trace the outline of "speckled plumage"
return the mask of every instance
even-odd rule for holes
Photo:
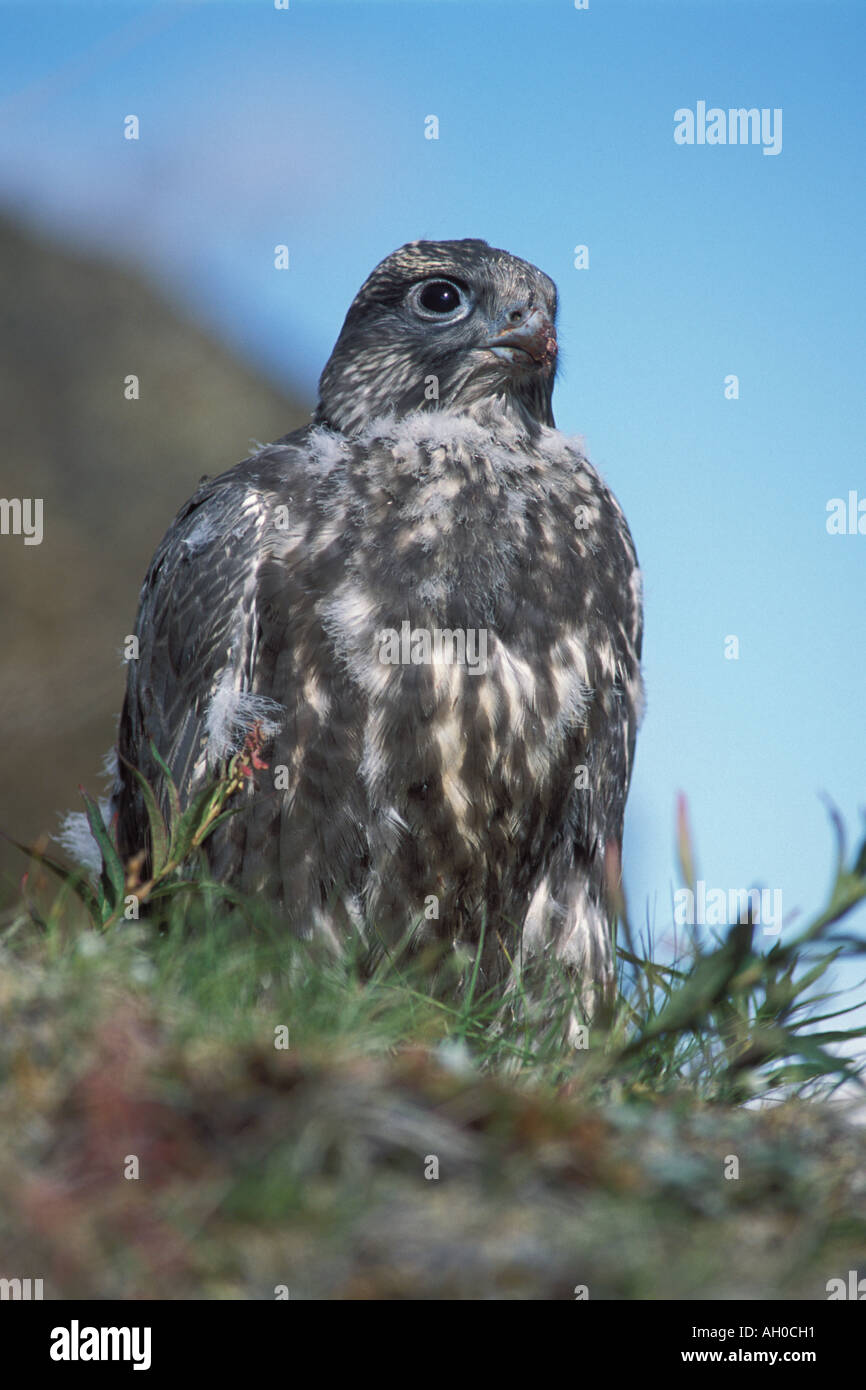
[[[613,978],[604,869],[606,847],[619,844],[642,698],[640,577],[630,533],[620,508],[576,443],[555,431],[550,403],[555,369],[556,288],[537,268],[479,241],[409,244],[379,265],[357,295],[321,380],[315,422],[201,485],[164,538],[144,582],[138,620],[140,659],[131,663],[119,742],[120,755],[159,781],[146,741],[152,737],[186,798],[212,766],[238,745],[254,719],[263,720],[269,769],[258,773],[243,807],[208,842],[212,870],[220,879],[271,899],[294,931],[339,942],[359,930],[374,944],[434,938],[473,945],[485,919],[484,979],[505,980],[512,960],[555,956],[582,975],[586,1003]],[[403,633],[473,633],[476,653],[484,636],[484,669],[450,661],[441,646],[416,665],[383,662],[383,633]],[[117,794],[119,843],[127,855],[146,845],[146,818],[135,786],[122,761]],[[457,297],[461,304],[446,314],[424,307]]]

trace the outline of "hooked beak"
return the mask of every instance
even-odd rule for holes
[[[555,327],[552,321],[541,309],[533,307],[525,311],[515,311],[507,316],[502,331],[482,345],[502,359],[530,369],[537,368],[549,369],[555,362],[557,353],[557,343]],[[523,315],[515,321],[517,313]]]

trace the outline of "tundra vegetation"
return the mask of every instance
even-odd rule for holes
[[[431,995],[424,983],[441,960],[384,955],[372,971],[352,945],[338,958],[315,942],[289,939],[265,907],[209,881],[201,847],[257,761],[250,745],[225,766],[185,813],[171,795],[166,816],[147,787],[153,858],[122,865],[96,802],[86,797],[86,815],[103,857],[99,881],[32,846],[19,900],[4,916],[0,936],[0,1191],[0,1240],[6,1277],[42,1277],[46,1298],[825,1298],[850,1285],[866,1247],[863,1132],[850,1117],[862,1089],[857,1058],[866,1028],[844,1026],[859,1004],[832,987],[834,967],[866,952],[848,918],[866,895],[866,840],[850,854],[836,816],[837,866],[828,903],[812,922],[766,942],[748,919],[719,930],[635,928],[621,896],[617,905],[618,996],[610,1017],[566,1034],[579,997],[574,983],[553,968],[542,995],[521,992],[519,974],[508,1005],[479,991],[473,955],[452,952],[452,988]],[[683,885],[697,881],[687,810],[682,804],[677,827]]]

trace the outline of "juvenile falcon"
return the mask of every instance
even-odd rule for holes
[[[184,802],[258,725],[264,763],[244,791],[244,805],[206,843],[215,877],[271,902],[294,933],[340,942],[360,932],[373,950],[433,940],[475,947],[483,930],[482,983],[505,981],[512,963],[544,968],[553,957],[579,976],[588,1010],[594,991],[608,995],[614,974],[604,868],[619,848],[642,698],[640,577],[632,538],[620,507],[576,443],[555,430],[551,402],[557,355],[555,285],[536,267],[480,240],[408,243],[376,266],[353,302],[322,378],[313,422],[201,485],[167,532],[144,579],[137,622],[140,656],[130,664],[119,738],[118,843],[126,857],[147,846],[147,816],[126,760],[159,785],[150,739],[170,767]]]

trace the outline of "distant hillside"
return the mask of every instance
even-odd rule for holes
[[[248,454],[252,437],[266,442],[305,422],[310,412],[296,397],[276,391],[223,346],[176,311],[137,275],[98,258],[68,252],[0,218],[0,417],[3,429],[0,497],[45,499],[43,544],[26,546],[20,536],[0,535],[0,724],[4,765],[0,786],[0,827],[25,839],[56,828],[58,810],[80,807],[78,783],[98,791],[100,758],[112,743],[124,686],[120,644],[133,625],[139,587],[152,552],[177,509],[204,473],[217,473]],[[20,877],[22,858],[2,848],[3,898],[10,874]],[[125,400],[123,379],[134,373],[140,380],[140,400]]]

